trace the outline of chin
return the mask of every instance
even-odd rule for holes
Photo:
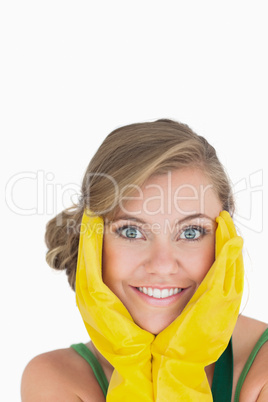
[[[143,322],[135,321],[137,325],[141,328],[154,335],[157,335],[170,325],[174,320],[175,318],[165,322],[158,320],[152,320],[152,322],[149,321],[151,320],[147,320],[145,326],[144,323],[144,319]]]

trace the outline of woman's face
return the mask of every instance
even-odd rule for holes
[[[181,169],[164,174],[152,177],[130,198],[125,201],[115,218],[105,229],[103,255],[103,281],[117,296],[127,308],[137,325],[156,335],[169,325],[182,311],[200,284],[214,261],[216,218],[220,213],[222,206],[206,176],[198,169]]]

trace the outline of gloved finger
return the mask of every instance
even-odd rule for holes
[[[237,236],[229,240],[223,247],[219,256],[217,260],[218,269],[225,273],[223,279],[221,287],[218,281],[218,291],[222,290],[224,296],[226,297],[229,295],[231,298],[231,293],[237,293],[237,289],[243,290],[241,286],[237,287],[238,283],[243,283],[244,272],[243,267],[243,262],[241,259],[242,250],[243,246],[243,241],[241,237]]]
[[[237,294],[241,294],[243,293],[244,285],[244,274],[245,276],[242,251],[237,260],[236,267],[237,273],[235,277],[235,287]]]
[[[223,246],[231,237],[231,233],[228,226],[228,222],[230,224],[230,223],[229,219],[228,221],[226,219],[229,214],[225,211],[222,211],[218,217],[217,216],[216,221],[218,224],[216,231],[215,238],[215,256],[217,260],[217,258]]]
[[[221,218],[224,220],[229,232],[231,238],[237,235],[237,232],[232,218],[228,212],[224,210],[220,213]]]

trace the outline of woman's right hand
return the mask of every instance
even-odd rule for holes
[[[102,257],[103,225],[103,220],[99,217],[91,217],[84,214],[81,226],[76,282],[76,293],[77,303],[89,335],[94,344],[99,351],[115,368],[108,389],[107,401],[117,402],[122,401],[136,402],[140,401],[153,402],[153,390],[151,368],[151,345],[155,336],[136,325],[131,316],[123,304],[117,297],[102,281],[102,269],[101,265]]]

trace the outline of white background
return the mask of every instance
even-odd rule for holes
[[[2,244],[1,293],[1,399],[7,401],[20,401],[20,379],[24,366],[34,355],[53,349],[67,347],[74,342],[85,342],[88,338],[64,273],[53,272],[45,263],[46,248],[43,240],[46,222],[63,208],[71,204],[70,198],[80,184],[87,164],[101,142],[109,132],[121,125],[166,117],[185,122],[198,133],[205,136],[215,147],[233,182],[237,195],[237,224],[245,240],[245,264],[248,281],[243,302],[244,314],[264,321],[268,320],[267,307],[267,172],[268,164],[266,139],[268,130],[267,113],[268,79],[267,43],[268,33],[266,1],[145,1],[92,1],[26,0],[22,1],[4,0],[0,8],[1,68],[1,178]]]

